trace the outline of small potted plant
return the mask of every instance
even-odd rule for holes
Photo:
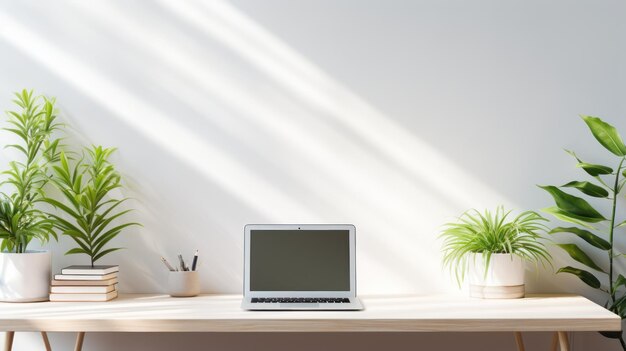
[[[109,253],[121,249],[117,247],[106,247],[110,242],[126,228],[140,224],[133,222],[120,222],[124,215],[132,210],[121,210],[120,205],[125,202],[127,198],[114,198],[110,192],[121,187],[121,177],[108,158],[116,149],[99,146],[95,146],[86,149],[86,154],[80,160],[70,160],[64,152],[60,152],[59,161],[54,167],[52,182],[62,195],[65,201],[60,201],[53,198],[43,199],[62,213],[49,215],[54,219],[54,227],[64,235],[68,236],[78,245],[65,253],[68,254],[84,254],[89,256],[90,267],[94,269],[94,263]]]
[[[459,286],[464,282],[466,275],[470,278],[470,296],[484,298],[519,298],[525,295],[524,280],[525,262],[549,262],[551,258],[544,245],[539,241],[541,232],[545,232],[547,228],[543,222],[548,220],[533,211],[526,211],[509,221],[510,211],[505,211],[503,207],[498,207],[494,213],[487,210],[482,213],[476,210],[471,210],[462,214],[457,222],[446,224],[441,236],[443,240],[443,262],[454,274]]]
[[[17,150],[23,157],[18,161],[12,161],[9,165],[10,169],[2,173],[4,177],[1,184],[12,192],[0,192],[0,301],[11,302],[31,302],[48,300],[51,270],[51,252],[26,249],[33,239],[38,239],[43,245],[52,237],[56,238],[51,221],[46,214],[36,206],[44,197],[43,188],[47,181],[46,172],[50,163],[56,161],[58,140],[51,140],[51,134],[56,128],[54,106],[54,101],[40,96],[33,97],[33,91],[24,91],[15,94],[17,98],[14,102],[21,108],[21,112],[9,111],[8,116],[9,127],[4,129],[18,136],[19,143],[6,146]]]

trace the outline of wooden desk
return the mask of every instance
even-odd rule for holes
[[[532,295],[523,299],[501,300],[486,300],[447,296],[375,296],[362,298],[366,310],[353,312],[327,311],[288,312],[266,311],[253,312],[240,310],[241,297],[233,295],[205,295],[192,298],[171,298],[166,295],[121,294],[118,299],[103,303],[48,302],[23,304],[0,303],[0,331],[8,331],[6,351],[11,350],[12,331],[79,332],[75,350],[80,351],[85,332],[330,332],[515,332],[519,350],[524,350],[520,332],[529,331],[549,331],[558,332],[558,340],[563,351],[568,351],[567,332],[582,331],[621,331],[621,318],[583,297],[570,295]]]

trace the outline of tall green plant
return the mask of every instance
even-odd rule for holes
[[[5,251],[17,253],[24,253],[32,239],[37,238],[43,243],[47,242],[51,236],[57,239],[52,223],[44,212],[35,206],[44,196],[43,188],[47,181],[46,172],[50,163],[58,159],[57,147],[60,139],[52,140],[52,134],[57,127],[54,100],[41,96],[33,96],[33,91],[24,90],[20,93],[15,93],[16,99],[12,101],[19,107],[20,111],[7,111],[10,126],[3,129],[12,133],[18,137],[19,143],[5,146],[17,150],[22,157],[20,161],[13,161],[9,163],[9,169],[1,174],[6,177],[0,184],[13,190],[8,194],[4,192],[0,193],[0,251]]]
[[[559,269],[556,273],[567,273],[575,275],[584,283],[607,294],[606,308],[626,319],[626,277],[615,272],[615,260],[624,256],[615,247],[614,239],[617,228],[626,226],[626,221],[621,222],[617,219],[618,197],[626,183],[626,179],[619,179],[626,176],[625,164],[626,156],[626,146],[616,129],[611,125],[596,117],[581,116],[595,138],[603,147],[616,156],[616,168],[584,162],[573,151],[566,151],[577,160],[577,165],[593,179],[592,181],[572,181],[560,186],[539,186],[553,196],[556,206],[544,209],[548,213],[563,221],[577,225],[573,227],[555,227],[550,233],[566,233],[578,237],[586,242],[589,246],[582,248],[578,244],[568,243],[557,245],[569,254],[572,259],[588,268],[584,269],[568,266]],[[606,200],[611,205],[611,212],[606,216],[602,214],[583,198],[569,194],[563,189],[571,189],[589,197]],[[608,260],[601,263],[597,262],[586,253],[585,249],[604,252]],[[616,334],[602,333],[606,336],[618,338],[626,351],[626,344],[621,333]],[[605,234],[605,238],[601,237],[600,233]],[[597,227],[603,225],[602,229]]]
[[[128,199],[124,198],[119,199],[111,197],[111,191],[121,187],[121,177],[108,159],[115,149],[98,146],[86,149],[86,154],[80,160],[73,160],[67,157],[65,153],[61,153],[58,164],[54,165],[54,173],[52,180],[65,199],[65,203],[52,198],[46,198],[45,201],[62,211],[65,215],[51,214],[55,227],[65,235],[71,237],[78,246],[69,250],[65,254],[85,254],[89,256],[92,267],[96,261],[108,254],[122,248],[116,247],[107,249],[106,245],[126,228],[138,224],[133,222],[116,223],[120,218],[132,210],[121,210],[117,208]]]

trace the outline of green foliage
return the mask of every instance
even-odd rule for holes
[[[587,125],[598,142],[602,145],[609,151],[618,156],[622,157],[626,156],[626,146],[615,128],[597,117],[587,116],[582,116],[582,118]]]
[[[539,186],[543,189],[550,193],[556,202],[558,209],[577,218],[584,218],[589,222],[594,223],[607,220],[585,200],[579,197],[574,196],[567,193],[554,186]]]
[[[44,196],[43,188],[47,181],[46,172],[50,164],[58,158],[58,151],[59,139],[52,140],[52,133],[57,129],[56,116],[54,105],[55,101],[41,96],[34,96],[32,91],[24,90],[20,93],[15,93],[16,99],[12,101],[19,107],[20,111],[7,111],[9,127],[3,129],[17,135],[19,143],[5,146],[14,149],[22,156],[22,160],[10,162],[8,170],[1,174],[5,177],[0,184],[7,185],[14,190],[10,194],[0,193],[0,251],[21,253],[25,252],[29,243],[35,238],[44,243],[50,240],[50,236],[57,238],[52,225],[46,214],[35,206]]]
[[[594,184],[587,181],[573,181],[561,186],[564,187],[570,187],[575,188],[585,194],[593,197],[604,198],[608,197],[609,193],[606,189],[600,186]]]
[[[601,284],[597,277],[587,271],[576,268],[570,266],[566,266],[559,269],[556,273],[569,273],[575,275],[582,281],[593,288],[598,289],[601,287]]]
[[[85,254],[90,257],[91,265],[104,256],[122,248],[116,247],[107,249],[107,244],[126,228],[138,224],[133,222],[117,223],[131,210],[119,210],[119,207],[127,198],[117,199],[111,197],[110,192],[121,187],[121,177],[109,160],[110,156],[116,149],[97,146],[85,150],[87,154],[78,160],[69,159],[62,151],[58,163],[54,165],[52,181],[64,197],[65,203],[51,198],[44,200],[65,214],[64,216],[51,214],[56,228],[66,235],[72,238],[78,246],[70,250],[65,254]]]
[[[556,227],[549,232],[550,234],[559,233],[570,233],[578,236],[590,244],[600,249],[605,251],[610,250],[611,247],[609,242],[598,236],[594,234],[589,231],[585,230],[575,227]]]
[[[607,150],[616,156],[616,170],[608,166],[587,163],[580,160],[574,152],[565,150],[575,158],[579,166],[596,181],[571,181],[560,188],[575,188],[583,194],[598,199],[604,199],[611,202],[611,213],[608,218],[599,213],[593,206],[583,199],[567,193],[555,186],[539,186],[550,194],[557,205],[543,210],[561,220],[581,226],[587,229],[575,227],[556,227],[549,233],[568,233],[577,236],[590,245],[589,250],[599,250],[607,253],[607,260],[601,264],[596,262],[579,246],[575,244],[558,244],[572,259],[596,272],[569,266],[559,269],[557,273],[567,273],[577,276],[582,282],[595,289],[599,289],[608,295],[607,308],[626,319],[626,279],[621,275],[617,275],[614,269],[616,257],[624,257],[619,254],[614,245],[614,239],[615,229],[625,225],[626,221],[617,224],[616,218],[617,210],[617,199],[626,181],[620,179],[620,175],[626,177],[626,170],[623,166],[626,159],[626,147],[621,137],[613,126],[596,117],[582,116],[582,118],[597,141]],[[599,235],[602,231],[595,229],[596,223],[606,224],[608,229],[604,233],[608,239],[607,241]],[[621,334],[613,336],[619,339],[625,351],[626,345]],[[601,268],[608,266],[608,270]]]
[[[564,150],[569,154],[573,156],[578,162],[576,166],[583,169],[585,172],[594,177],[601,175],[611,174],[613,171],[613,169],[607,166],[600,165],[596,164],[592,164],[581,161],[581,160],[573,151],[569,150]]]
[[[476,210],[467,211],[460,216],[457,222],[446,224],[440,236],[443,240],[444,265],[453,271],[459,285],[464,281],[468,266],[468,261],[473,254],[482,254],[488,268],[492,254],[503,253],[513,254],[532,262],[550,262],[550,256],[543,244],[537,240],[541,237],[539,233],[548,230],[542,222],[548,220],[533,211],[525,211],[510,221],[506,221],[511,211],[505,212],[504,207],[498,207],[494,213],[487,210],[482,213]]]
[[[595,270],[604,273],[606,272],[597,264],[581,249],[575,244],[556,244],[569,254],[572,259],[585,265]]]

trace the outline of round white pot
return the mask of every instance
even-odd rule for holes
[[[525,272],[524,261],[519,256],[510,254],[492,254],[489,265],[485,271],[485,260],[482,254],[476,254],[469,259],[469,269],[468,273],[470,285],[470,296],[482,298],[517,298],[524,297],[525,292],[524,283]]]
[[[197,296],[200,292],[200,284],[199,280],[198,271],[175,271],[173,272],[169,272],[168,287],[170,296],[175,297],[190,297]]]
[[[45,301],[49,300],[50,283],[51,275],[51,253],[47,251],[28,251],[25,253],[0,253],[0,301],[5,302],[32,302]]]

